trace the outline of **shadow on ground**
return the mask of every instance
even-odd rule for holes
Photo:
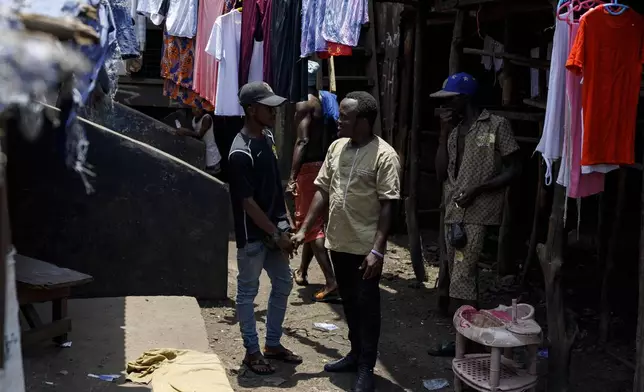
[[[116,383],[108,382],[89,377],[88,374],[119,374],[124,370],[126,350],[125,323],[125,298],[116,298],[104,300],[74,300],[68,309],[73,322],[74,331],[68,336],[73,345],[68,348],[57,347],[50,341],[23,348],[26,390],[30,392],[60,391],[65,392],[77,391],[114,392],[124,390],[118,386],[124,383],[124,374]],[[128,391],[137,392],[150,391],[144,386],[133,386]],[[48,317],[46,306],[41,306],[39,310],[44,320]]]

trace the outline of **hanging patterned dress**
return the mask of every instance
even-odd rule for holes
[[[161,66],[161,77],[165,79],[163,93],[163,95],[168,97],[182,104],[200,108],[209,111],[214,111],[213,105],[192,90],[193,86],[194,54],[195,38],[188,38],[171,36],[164,29],[164,36]]]

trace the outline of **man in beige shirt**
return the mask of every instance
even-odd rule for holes
[[[328,205],[329,211],[325,245],[330,251],[349,329],[350,353],[344,358],[325,366],[326,372],[358,372],[355,392],[370,392],[375,390],[373,371],[376,362],[381,319],[379,283],[391,220],[393,201],[400,198],[400,163],[396,151],[382,139],[372,133],[378,110],[375,98],[366,92],[352,92],[340,103],[340,117],[338,123],[338,134],[340,138],[331,145],[315,182],[318,188],[304,223],[293,239],[294,244],[301,244],[308,229]]]

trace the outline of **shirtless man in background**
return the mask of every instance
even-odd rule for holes
[[[336,139],[339,111],[336,96],[326,91],[317,91],[316,86],[316,77],[319,70],[319,64],[309,60],[308,100],[296,104],[295,122],[297,131],[297,139],[293,156],[292,168],[287,189],[287,192],[293,195],[296,207],[295,218],[297,229],[301,227],[303,221],[307,214],[316,190],[314,183],[330,145]],[[325,277],[325,287],[314,295],[313,300],[320,302],[338,300],[337,285],[327,251],[324,246],[325,237],[324,230],[325,216],[320,216],[311,229],[307,232],[302,250],[301,266],[293,272],[296,284],[303,286],[308,285],[307,275],[309,266],[314,255]]]

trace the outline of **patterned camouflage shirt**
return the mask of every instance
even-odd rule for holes
[[[460,193],[473,186],[479,185],[499,174],[502,168],[501,158],[517,151],[519,147],[514,137],[508,120],[484,110],[465,136],[463,153],[458,174],[455,173],[458,137],[458,127],[452,130],[448,137],[447,146],[449,159],[448,166],[448,177],[444,184],[445,224],[460,223],[486,225],[500,225],[502,216],[505,189],[500,189],[496,191],[482,194],[476,198],[472,204],[465,209],[457,207],[454,200]]]

